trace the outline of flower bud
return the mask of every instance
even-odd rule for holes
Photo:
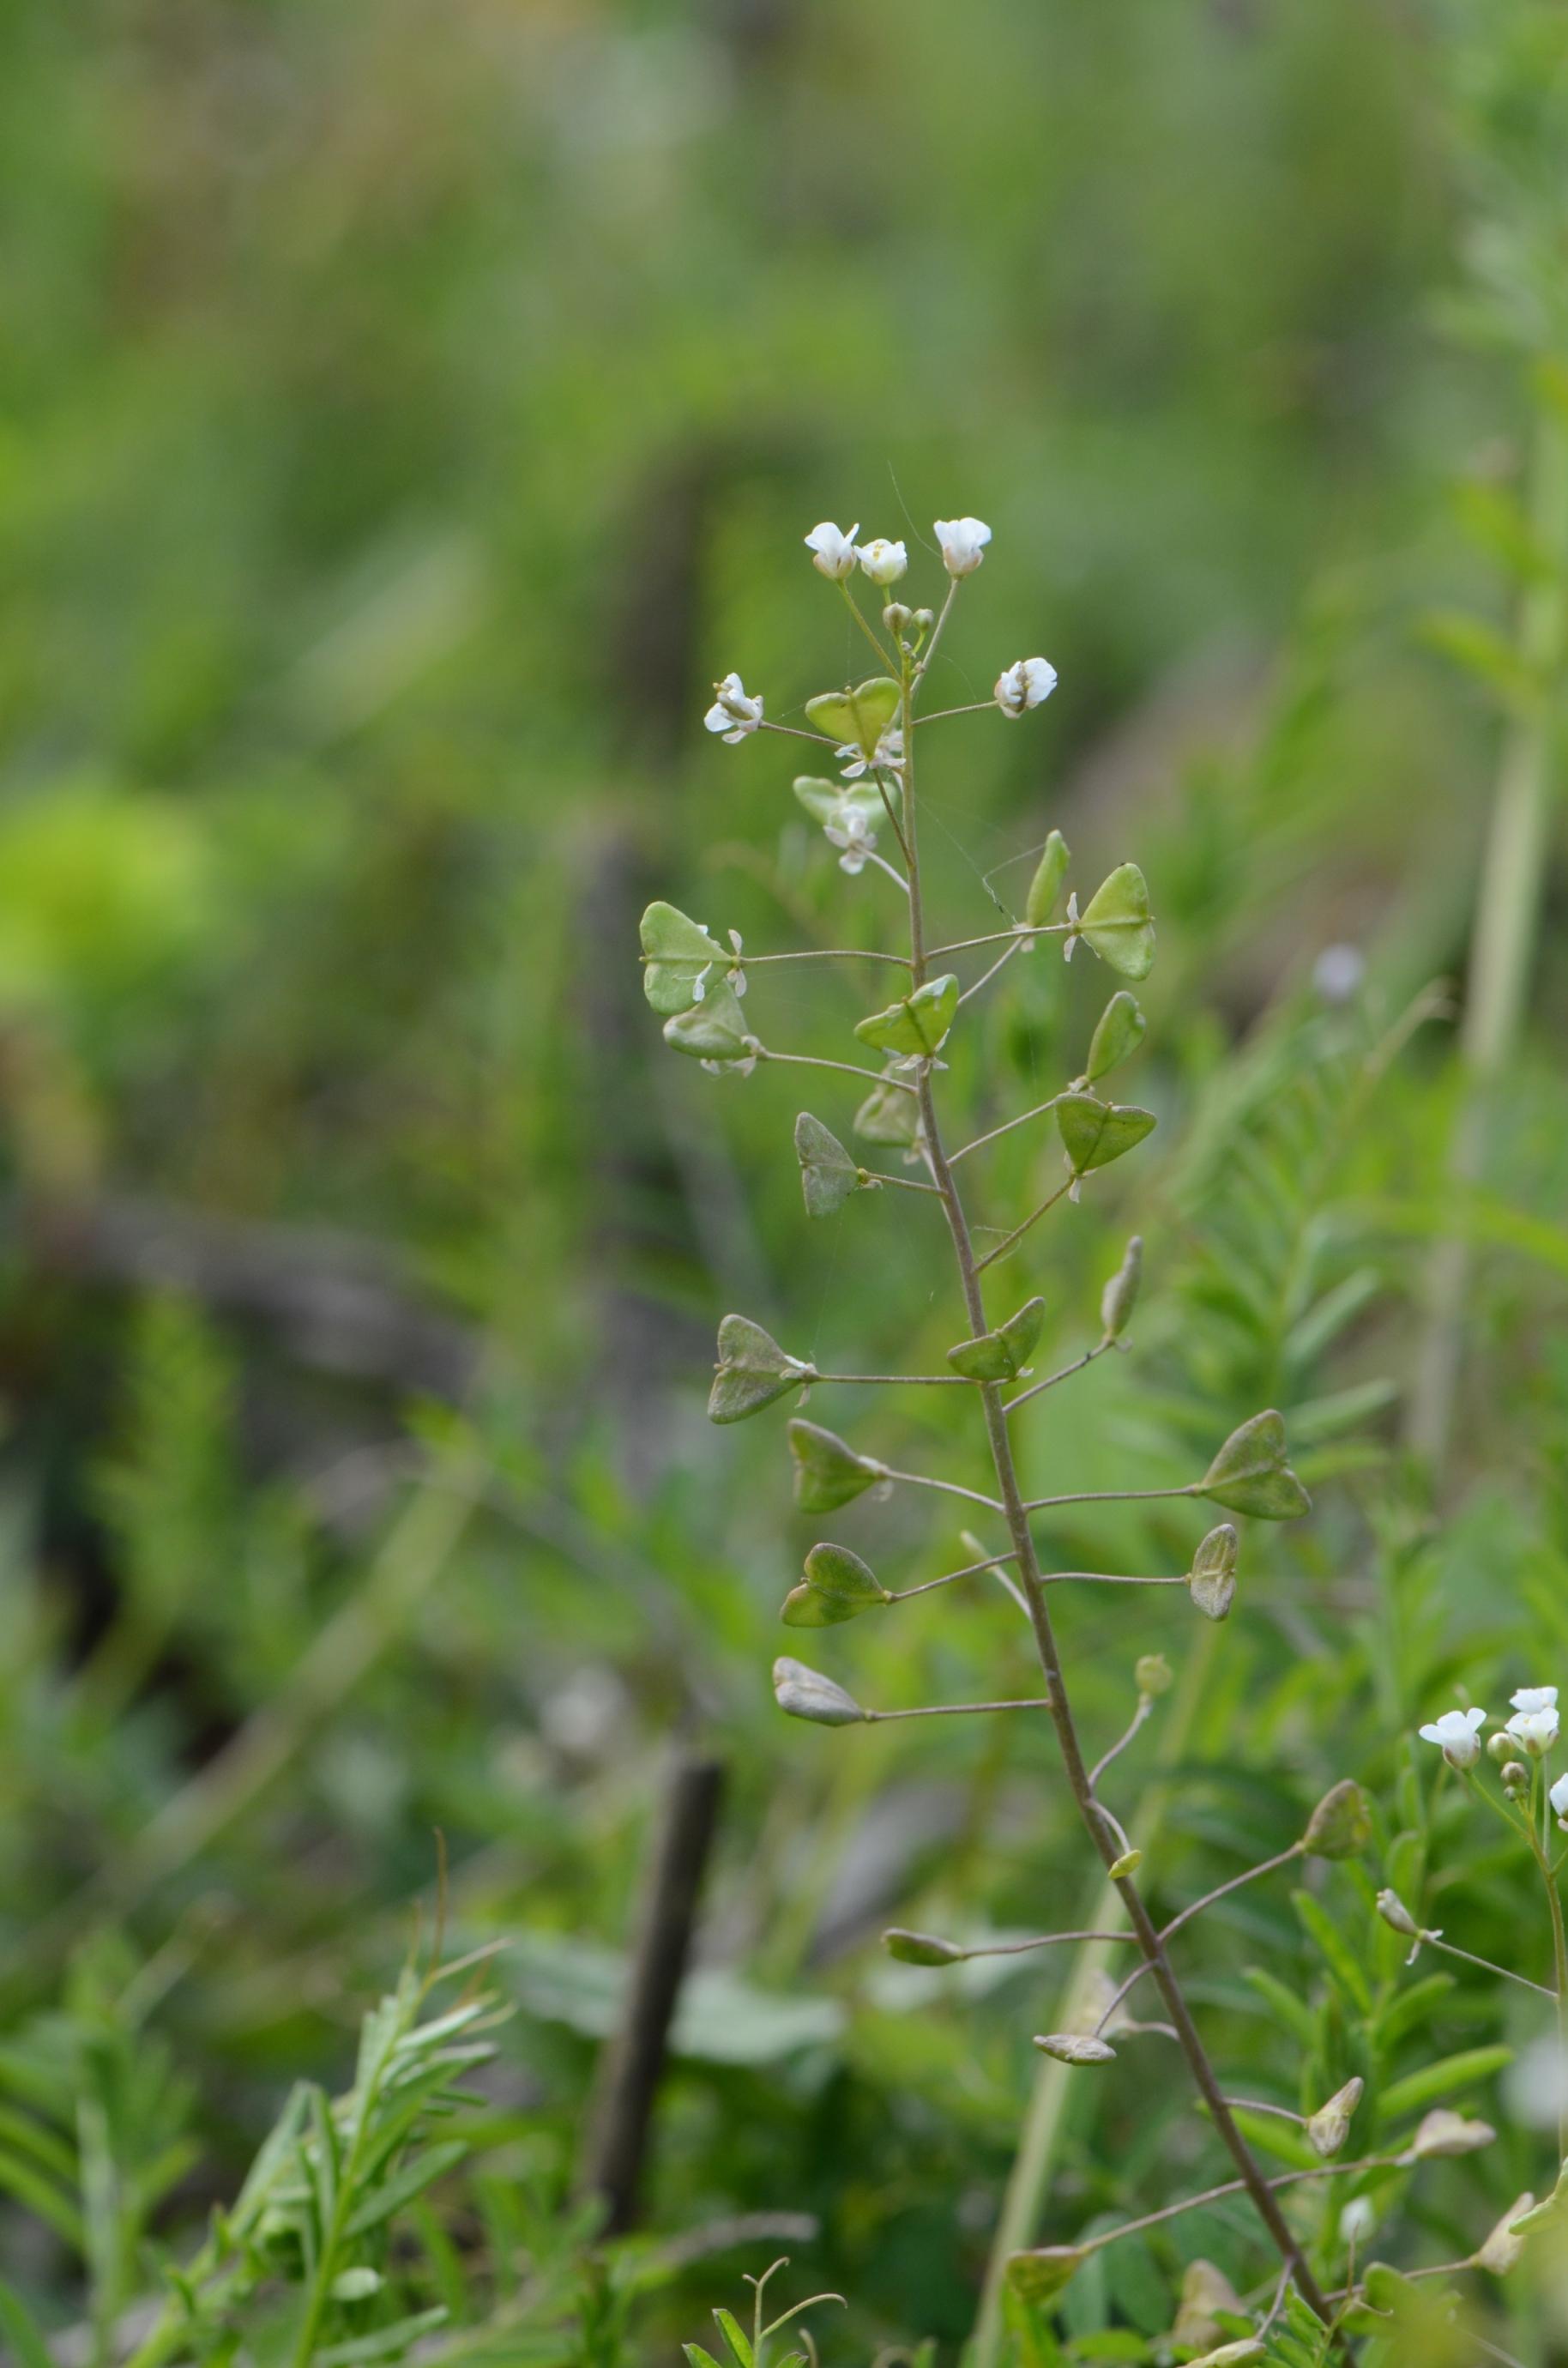
[[[1174,1675],[1164,1654],[1146,1654],[1140,1656],[1135,1664],[1134,1673],[1135,1682],[1141,1696],[1154,1698],[1168,1692],[1174,1681]]]
[[[1486,1752],[1495,1764],[1500,1766],[1513,1756],[1516,1748],[1514,1740],[1506,1728],[1498,1728],[1488,1737],[1485,1747]]]
[[[920,608],[914,611],[913,623],[917,632],[923,637],[931,631],[935,623],[935,611],[928,608]]]
[[[1522,1762],[1511,1761],[1504,1765],[1501,1770],[1501,1781],[1505,1791],[1511,1798],[1517,1798],[1528,1792],[1530,1781],[1528,1770]]]
[[[1396,1893],[1386,1887],[1378,1892],[1375,1904],[1379,1914],[1391,1928],[1403,1937],[1417,1938],[1421,1937],[1421,1929]]]
[[[1137,1848],[1131,1848],[1119,1856],[1108,1867],[1108,1875],[1110,1880],[1119,1880],[1133,1874],[1142,1863],[1142,1851]]]
[[[906,605],[897,601],[887,604],[882,612],[882,621],[886,630],[901,636],[913,621],[913,612]]]
[[[1370,2237],[1377,2225],[1376,2208],[1370,2196],[1361,2195],[1347,2203],[1339,2215],[1338,2227],[1341,2240],[1348,2246],[1359,2246]]]

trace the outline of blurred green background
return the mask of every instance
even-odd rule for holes
[[[1507,634],[1533,395],[1519,345],[1456,333],[1561,157],[1540,9],[1490,19],[1387,0],[973,0],[962,10],[819,0],[16,0],[0,23],[0,2085],[40,2036],[124,2016],[181,2067],[128,2146],[195,2132],[142,2215],[169,2241],[231,2191],[283,2084],[342,2064],[354,2020],[450,1860],[451,1911],[465,1938],[511,1935],[494,2179],[567,2185],[673,1738],[700,1738],[730,1771],[693,2009],[663,2100],[646,2219],[672,2236],[758,2211],[815,2215],[791,2251],[858,2313],[855,2341],[968,2331],[1051,1984],[1037,1968],[970,1988],[888,1967],[881,1922],[1034,1928],[1085,1876],[1043,1744],[1014,1733],[781,1731],[767,1691],[778,1604],[813,1531],[791,1506],[774,1419],[711,1433],[701,1418],[713,1323],[736,1304],[804,1354],[871,1365],[940,1356],[949,1310],[919,1210],[858,1204],[807,1235],[789,1133],[792,1089],[702,1078],[661,1046],[640,990],[636,919],[653,894],[744,933],[748,947],[836,939],[870,892],[844,880],[790,797],[780,742],[717,746],[700,730],[710,682],[733,666],[784,718],[860,668],[800,539],[818,518],[909,539],[922,598],[938,582],[929,521],[972,512],[995,538],[934,677],[943,703],[984,697],[1000,665],[1042,650],[1061,688],[1026,727],[998,718],[935,739],[924,786],[933,898],[947,934],[991,927],[1058,824],[1091,883],[1135,856],[1162,931],[1133,1092],[1161,1116],[1156,1144],[1031,1248],[1046,1354],[1088,1339],[1100,1281],[1133,1227],[1149,1244],[1137,1355],[1095,1369],[1028,1448],[1030,1479],[1146,1486],[1263,1404],[1281,1404],[1320,1514],[1309,1531],[1256,1543],[1244,1609],[1200,1664],[1188,1623],[1074,1611],[1087,1716],[1112,1731],[1134,1651],[1162,1645],[1187,1679],[1169,1879],[1183,1897],[1296,1831],[1315,1785],[1413,1781],[1404,1730],[1451,1698],[1551,1673],[1567,1643],[1563,1475],[1568,1458],[1560,855],[1538,882],[1547,917],[1529,1027],[1490,1104],[1483,1174],[1444,1193],[1458,1086],[1448,1019],[1399,1017],[1436,980],[1460,981],[1510,684],[1435,613]],[[1106,983],[1038,961],[988,1009],[958,1082],[993,1118],[1074,1074]],[[1006,1691],[1028,1678],[1004,1607],[919,1608],[829,1664],[884,1699]],[[1478,1243],[1458,1441],[1434,1474],[1403,1456],[1427,1239],[1461,1212]],[[1191,2137],[1131,2077],[1096,2092],[1064,2139],[1053,2204],[1070,2225],[1172,2166]],[[1198,1991],[1224,2009],[1238,2054],[1270,2043],[1244,1968],[1321,1981],[1309,1941],[1280,1897],[1246,1896]],[[63,2325],[83,2307],[70,2237],[10,2179],[0,2263]],[[842,1053],[859,986],[757,977],[769,1038]],[[1161,1565],[1194,1526],[1166,1514],[1062,1526],[1073,1554]],[[1455,2226],[1540,2178],[1528,2133],[1453,2169]],[[842,1516],[907,1581],[949,1565],[957,1527]],[[722,2254],[679,2283],[637,2357],[725,2295],[755,2253]],[[1447,1903],[1452,1924],[1513,1913],[1523,1877],[1500,1861]],[[1450,2045],[1495,2039],[1506,2013],[1483,1986],[1450,2000]],[[953,1451],[893,1406],[868,1414],[879,1452]],[[127,2303],[145,2283],[138,2250],[98,2275]],[[1040,1151],[997,1163],[1019,1210]]]

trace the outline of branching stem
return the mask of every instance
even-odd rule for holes
[[[1036,1397],[1085,1369],[1115,1344],[1111,1340],[1105,1339],[1057,1372],[1031,1386],[1004,1406],[1004,1414],[1010,1416]]]
[[[1056,1108],[1063,1096],[1058,1095],[1007,1121],[961,1146],[949,1155],[949,1165],[953,1166],[974,1151],[986,1145],[1021,1126]]]
[[[992,1459],[1046,1687],[1062,1761],[1083,1825],[1108,1869],[1120,1858],[1094,1796],[1067,1691],[1025,1498],[1019,1486],[1000,1385],[987,1382],[979,1388]],[[1331,2316],[1322,2290],[1279,2205],[1274,2184],[1265,2176],[1229,2109],[1202,2039],[1132,1873],[1118,1876],[1116,1885],[1138,1943],[1155,1981],[1198,2089],[1239,2173],[1233,2191],[1245,2191],[1308,2305],[1326,2323]],[[990,1330],[980,1280],[981,1269],[998,1254],[976,1261],[966,1213],[945,1152],[927,1068],[919,1082],[926,1158],[942,1200],[971,1334],[977,1339]],[[916,985],[926,977],[926,954],[917,853],[912,680],[906,661],[902,712],[903,729],[903,819],[910,857],[911,968]],[[1183,1496],[1198,1493],[1191,1488],[1130,1493],[1141,1497]]]
[[[1075,1178],[1070,1176],[1060,1187],[1038,1205],[1034,1211],[976,1262],[976,1273],[983,1271],[1011,1250],[1037,1223],[1072,1190]]]

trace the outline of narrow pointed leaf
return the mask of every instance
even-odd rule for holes
[[[1119,989],[1108,1002],[1096,1025],[1091,1040],[1085,1073],[1089,1082],[1093,1084],[1131,1055],[1142,1041],[1148,1022],[1131,993]]]
[[[782,1615],[787,1625],[823,1626],[841,1623],[870,1607],[892,1600],[888,1590],[881,1585],[868,1565],[847,1548],[824,1542],[812,1547],[805,1558],[805,1577],[788,1596]]]
[[[899,712],[902,694],[899,683],[888,676],[869,678],[852,689],[819,695],[806,701],[805,713],[812,726],[838,743],[854,742],[868,757],[875,754],[880,738]]]
[[[713,2316],[738,2368],[755,2368],[753,2350],[749,2340],[743,2332],[733,2316],[727,2309],[716,2308]]]
[[[979,1382],[1011,1381],[1023,1370],[1040,1337],[1045,1311],[1044,1299],[1036,1296],[995,1331],[956,1345],[946,1352],[947,1362],[962,1377]]]
[[[1271,1408],[1256,1415],[1238,1428],[1218,1451],[1202,1483],[1201,1493],[1230,1509],[1268,1520],[1291,1520],[1311,1511],[1311,1500],[1290,1464],[1283,1417]]]
[[[740,1003],[726,978],[710,985],[703,999],[667,1019],[662,1034],[670,1047],[697,1059],[727,1063],[752,1059],[755,1049],[747,1034],[745,1017]]]
[[[1234,1596],[1238,1540],[1234,1526],[1224,1522],[1210,1531],[1195,1551],[1187,1582],[1191,1600],[1208,1618],[1220,1622],[1228,1616]]]
[[[794,1466],[794,1497],[801,1510],[815,1513],[831,1511],[858,1497],[882,1476],[883,1467],[871,1459],[858,1455],[834,1433],[799,1416],[789,1423],[789,1444]]]
[[[857,1023],[855,1035],[872,1048],[905,1056],[926,1057],[935,1054],[946,1038],[957,1009],[960,989],[958,978],[950,974],[926,984],[903,999]]]
[[[681,911],[665,902],[653,902],[643,913],[639,932],[644,957],[643,980],[645,995],[654,1009],[669,1015],[685,1011],[699,1001],[698,983],[711,965],[719,964],[721,971],[733,962],[734,955]]]
[[[9,2341],[18,2368],[55,2368],[55,2363],[41,2333],[18,2296],[9,2285],[0,2280],[0,2331]]]
[[[1404,2114],[1430,2106],[1439,2100],[1487,2082],[1513,2063],[1516,2052],[1506,2044],[1494,2044],[1461,2052],[1420,2068],[1382,2090],[1377,2100],[1379,2122],[1384,2124]]]
[[[1129,861],[1118,867],[1100,886],[1080,917],[1079,933],[1098,957],[1121,974],[1138,981],[1147,975],[1153,964],[1155,942],[1146,883],[1139,866]]]
[[[368,2362],[403,2358],[422,2336],[445,2325],[450,2315],[446,2305],[437,2305],[367,2334],[312,2352],[313,2368],[368,2368]]]
[[[397,2171],[372,2191],[347,2220],[346,2234],[351,2238],[387,2220],[465,2157],[469,2149],[464,2140],[449,2140],[431,2146],[401,2165]]]
[[[809,1112],[801,1112],[796,1120],[793,1143],[801,1167],[804,1199],[808,1216],[824,1217],[835,1213],[861,1181],[859,1167],[831,1131]]]
[[[1075,1177],[1108,1165],[1130,1152],[1156,1127],[1154,1115],[1139,1108],[1105,1103],[1088,1093],[1072,1093],[1062,1096],[1055,1106],[1061,1137]]]
[[[1030,926],[1042,927],[1050,920],[1058,902],[1070,863],[1069,850],[1060,831],[1053,829],[1049,835],[1029,887],[1025,908],[1025,920]]]
[[[733,1313],[722,1319],[718,1333],[718,1361],[708,1406],[709,1418],[716,1423],[730,1423],[755,1413],[816,1375],[814,1367],[790,1357],[760,1325]]]

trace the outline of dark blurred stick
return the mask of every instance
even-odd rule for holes
[[[584,2191],[602,2196],[608,2206],[608,2230],[617,2234],[631,2226],[670,2026],[687,1962],[705,1868],[715,1831],[723,1782],[722,1764],[712,1759],[683,1755],[674,1769],[642,1907],[620,2028],[602,2053],[587,2119],[581,2180]]]

